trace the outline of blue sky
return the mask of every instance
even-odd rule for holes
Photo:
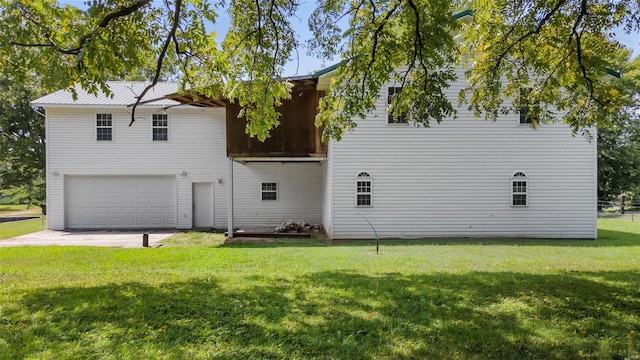
[[[315,5],[314,1],[302,1],[298,13],[298,18],[292,20],[292,24],[299,36],[299,40],[302,46],[298,50],[299,58],[288,63],[284,70],[286,76],[299,75],[305,75],[332,64],[330,63],[323,63],[315,57],[308,56],[306,47],[304,45],[305,41],[311,37],[306,20],[313,10]],[[621,43],[634,51],[633,56],[640,56],[640,34],[636,33],[629,34],[625,34],[622,29],[617,29],[616,36]],[[215,30],[218,42],[221,42],[224,35],[230,24],[229,20],[222,11],[219,15],[218,22],[209,27],[209,30]],[[83,0],[67,0],[60,3],[70,4],[82,8],[86,7]],[[335,62],[341,60],[336,56]]]

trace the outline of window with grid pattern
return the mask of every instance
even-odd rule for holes
[[[356,181],[356,206],[361,207],[368,207],[372,206],[372,183],[371,178],[369,174],[365,172],[362,172],[358,174]]]
[[[519,207],[523,207],[528,205],[527,192],[528,184],[527,178],[525,174],[521,172],[518,172],[513,175],[512,180],[512,206]]]
[[[262,201],[276,201],[277,199],[277,183],[273,182],[265,182],[261,183],[261,197]]]
[[[153,114],[152,119],[152,127],[153,141],[168,141],[168,119],[167,114]]]
[[[96,141],[112,141],[113,132],[112,121],[112,114],[96,114]]]
[[[408,120],[406,114],[402,114],[399,116],[395,116],[391,114],[388,114],[388,124],[407,124]],[[390,108],[394,97],[402,91],[402,87],[388,87],[387,107]]]
[[[539,110],[539,102],[531,102],[530,99],[532,88],[521,88],[520,91],[519,121],[520,125],[532,124],[537,121],[537,113]]]

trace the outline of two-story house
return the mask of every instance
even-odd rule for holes
[[[387,115],[388,100],[399,90],[393,82],[381,88],[375,109],[339,142],[321,143],[321,130],[313,126],[318,101],[330,87],[333,68],[312,75],[290,79],[294,86],[292,99],[281,106],[281,124],[263,144],[244,133],[244,121],[237,119],[238,106],[225,101],[201,99],[195,104],[191,97],[177,94],[176,83],[159,83],[136,110],[136,121],[130,126],[131,107],[145,84],[132,82],[108,83],[115,96],[92,96],[77,87],[78,99],[74,101],[69,91],[59,91],[32,102],[46,109],[48,227],[52,229],[207,228],[252,228],[274,226],[288,220],[301,220],[321,225],[331,239],[371,238],[375,235],[362,215],[366,216],[383,238],[454,237],[503,237],[596,238],[596,143],[572,134],[568,126],[559,122],[533,129],[526,114],[503,115],[495,122],[478,120],[464,108],[458,109],[458,117],[427,128],[417,128],[403,118],[395,119]],[[461,70],[457,81],[446,91],[454,104],[465,79]]]

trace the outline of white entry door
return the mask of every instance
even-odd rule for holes
[[[213,212],[212,185],[211,181],[206,183],[193,183],[193,227],[198,228],[209,228],[213,227]]]

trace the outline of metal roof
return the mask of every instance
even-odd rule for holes
[[[89,94],[78,85],[73,86],[77,93],[77,100],[73,99],[72,91],[70,89],[57,91],[53,93],[32,101],[31,105],[44,107],[51,106],[80,105],[103,106],[122,106],[133,105],[145,87],[149,85],[149,82],[114,81],[110,81],[106,83],[112,93],[110,97],[101,92],[97,95]],[[159,82],[151,89],[146,94],[142,101],[149,101],[139,106],[169,106],[181,104],[179,102],[165,98],[167,95],[176,93],[178,90],[178,83],[174,82]]]
[[[461,12],[457,13],[452,16],[454,20],[460,20],[467,17],[472,17],[473,15],[473,14],[472,10],[468,9]]]
[[[621,72],[605,67],[605,72],[610,76],[616,78],[621,78]]]
[[[335,64],[329,66],[320,70],[319,70],[313,74],[313,76],[318,77],[322,76],[335,70],[341,65],[347,62],[347,60],[343,60]]]

